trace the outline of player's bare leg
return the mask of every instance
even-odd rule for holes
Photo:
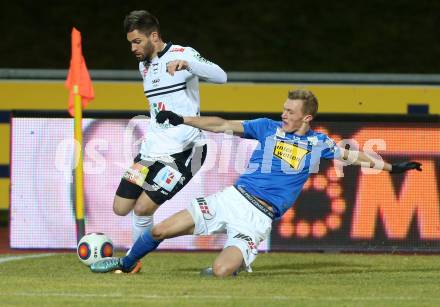
[[[141,194],[136,201],[134,208],[134,213],[139,216],[149,216],[154,214],[155,212],[159,207],[145,192],[141,193]]]
[[[142,192],[137,199],[129,199],[125,198],[115,195],[113,206],[113,210],[115,214],[123,216],[127,215],[131,210],[133,214],[132,219],[132,242],[134,243],[143,231],[151,231],[153,224],[153,215],[159,207],[146,193]]]
[[[136,201],[133,209],[132,224],[132,242],[134,243],[144,231],[151,231],[154,224],[153,215],[160,206],[154,202],[145,192],[142,192]]]
[[[222,251],[219,255],[215,260],[212,269],[213,275],[217,277],[225,277],[234,275],[238,271],[242,265],[243,261],[243,257],[242,253],[239,248],[233,246],[229,246],[222,250]]]
[[[192,217],[188,210],[185,209],[176,213],[153,227],[152,231],[152,235],[155,240],[161,240],[175,237],[185,235],[190,235],[194,233],[194,229],[195,225]]]
[[[134,207],[137,200],[135,199],[130,199],[115,195],[113,203],[113,210],[116,215],[122,216],[126,216]]]
[[[148,232],[144,232],[135,243],[131,249],[130,253],[126,256],[122,258],[106,258],[91,265],[92,272],[99,273],[103,273],[118,270],[129,273],[135,271],[140,259],[149,253],[155,250],[163,239],[184,235],[193,234],[195,225],[191,215],[187,210],[182,210],[153,227],[152,233]]]

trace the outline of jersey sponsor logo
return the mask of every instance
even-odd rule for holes
[[[152,103],[151,106],[151,111],[154,115],[155,116],[161,111],[166,110],[166,108],[165,103],[161,102],[157,102],[159,103]],[[160,124],[156,122],[156,123],[159,127],[166,128],[170,128],[172,125],[167,122]]]
[[[182,175],[180,172],[167,165],[165,165],[158,173],[153,180],[154,182],[164,189],[170,192],[171,192],[179,181]]]
[[[283,141],[277,141],[273,151],[273,155],[278,158],[288,163],[293,169],[297,170],[305,156],[311,152],[306,149],[299,147],[295,144],[291,144]]]
[[[210,220],[214,218],[215,216],[215,212],[213,213],[210,212],[206,199],[202,197],[198,198],[196,200],[202,213],[204,219],[206,220]]]
[[[155,79],[153,80],[152,81],[152,86],[154,87],[158,87],[160,82],[160,79]]]
[[[170,52],[184,52],[185,48],[181,47],[175,47],[171,49]]]
[[[154,63],[153,65],[152,63],[153,74],[157,74],[159,71],[159,65],[158,63]]]
[[[143,183],[144,183],[149,171],[149,168],[139,163],[136,163],[124,173],[123,178],[130,182],[142,187]]]
[[[258,253],[256,244],[255,244],[250,236],[240,233],[239,233],[233,237],[239,239],[240,239],[245,241],[247,244],[251,253],[255,255],[259,254]]]
[[[153,103],[151,104],[153,112],[154,112],[156,116],[160,111],[162,111],[166,109],[165,103],[161,102],[156,102],[158,103]]]

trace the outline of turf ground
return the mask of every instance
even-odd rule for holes
[[[199,276],[199,269],[209,265],[215,257],[216,253],[176,253],[156,252],[143,259],[143,272],[133,275],[108,273],[104,274],[92,274],[87,267],[80,263],[74,253],[66,254],[40,255],[34,258],[19,259],[13,257],[29,257],[33,255],[0,255],[0,306],[62,306],[69,305],[102,306],[295,306],[440,306],[440,262],[437,256],[344,254],[284,253],[261,254],[254,265],[254,274],[241,273],[237,278],[216,279]]]

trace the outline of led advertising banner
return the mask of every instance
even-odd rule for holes
[[[11,203],[10,240],[12,248],[76,248],[76,234],[74,196],[74,166],[76,161],[73,156],[73,120],[65,118],[14,118],[12,122],[11,181]],[[84,158],[84,184],[85,224],[86,232],[103,232],[112,238],[115,247],[126,248],[131,247],[131,215],[123,217],[115,215],[112,208],[114,195],[124,172],[132,163],[139,150],[139,146],[148,129],[148,120],[108,119],[85,119],[83,124]],[[154,215],[155,223],[187,207],[193,199],[214,193],[232,184],[245,167],[249,156],[257,142],[238,138],[230,135],[206,133],[206,141],[208,148],[207,158],[202,168],[190,182],[171,200],[163,204]],[[159,248],[166,249],[221,249],[226,238],[223,234],[203,237],[187,236],[164,241]],[[261,250],[267,250],[267,242],[260,246]]]
[[[271,250],[323,250],[328,249],[350,251],[440,251],[439,177],[440,173],[440,125],[425,123],[395,123],[337,122],[318,125],[315,129],[325,132],[344,148],[348,143],[351,149],[358,149],[379,154],[386,161],[391,163],[408,160],[414,160],[423,164],[423,172],[411,171],[404,174],[391,174],[387,172],[379,172],[352,166],[344,166],[339,163],[321,163],[319,173],[312,175],[306,183],[303,190],[294,207],[287,212],[275,225],[272,231]]]
[[[274,222],[270,239],[260,246],[260,250],[327,250],[362,251],[440,251],[439,177],[440,171],[440,123],[408,123],[340,121],[338,122],[316,122],[312,128],[326,133],[342,147],[363,150],[382,157],[388,162],[415,160],[423,163],[423,172],[413,171],[395,175],[324,160],[320,163],[318,172],[311,175],[295,205],[279,220]],[[74,248],[76,244],[73,171],[75,163],[73,155],[73,120],[65,118],[17,118],[12,119],[11,182],[11,248]],[[144,119],[135,120],[121,119],[84,119],[84,177],[86,232],[103,232],[110,236],[117,247],[128,248],[131,244],[131,216],[119,217],[112,212],[113,198],[123,173],[139,150],[139,145],[148,128],[148,121]],[[224,134],[206,133],[208,152],[206,163],[188,185],[171,200],[163,204],[155,215],[155,223],[186,207],[194,198],[211,194],[233,184],[237,177],[244,171],[251,153],[258,142]],[[225,241],[225,235],[202,237],[187,236],[164,241],[159,247],[163,249],[221,249]]]

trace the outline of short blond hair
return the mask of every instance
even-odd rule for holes
[[[288,92],[288,99],[295,100],[302,100],[303,102],[302,110],[304,115],[312,115],[314,119],[315,118],[318,110],[318,100],[314,94],[311,91],[303,89],[299,89],[297,90],[293,90]]]

